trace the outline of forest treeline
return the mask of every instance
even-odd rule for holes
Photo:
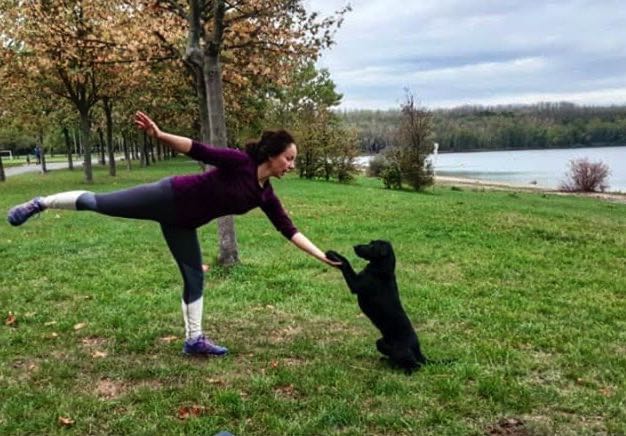
[[[451,109],[432,111],[433,127],[432,141],[439,144],[439,151],[462,151],[485,150],[558,148],[583,146],[626,145],[626,106],[611,106],[599,107],[579,106],[571,103],[561,102],[519,106],[514,105],[487,107],[489,106],[467,106]],[[395,145],[397,141],[395,134],[401,119],[401,110],[384,111],[364,110],[343,111],[340,116],[347,124],[355,128],[358,134],[360,151],[370,153],[375,153],[388,146]]]

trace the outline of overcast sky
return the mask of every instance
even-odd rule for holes
[[[473,104],[485,105],[550,101],[568,101],[585,105],[626,104],[626,2],[621,0],[311,0],[303,0],[310,10],[328,14],[348,3],[353,6],[335,37],[336,44],[324,53],[318,65],[329,70],[339,92],[344,95],[342,108],[386,109],[398,107],[404,97],[404,88],[409,88],[423,106],[434,108]]]

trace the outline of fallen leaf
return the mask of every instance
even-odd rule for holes
[[[56,338],[60,335],[57,334],[59,333],[54,332],[50,333],[47,337],[47,338],[52,339]]]
[[[12,312],[8,312],[8,315],[6,320],[5,321],[5,325],[10,326],[16,326],[17,322],[17,320],[15,316]]]
[[[57,324],[57,322],[55,321],[50,321],[45,323],[44,322],[44,326],[49,326]]]
[[[613,396],[613,391],[611,387],[603,387],[605,388],[600,388],[599,391],[602,395],[606,397],[610,397]]]
[[[75,422],[74,420],[68,417],[59,416],[58,420],[58,424],[64,426],[68,427],[73,425]]]
[[[271,362],[271,367],[273,368],[277,368],[279,366],[279,362],[274,360],[274,361]]]
[[[83,338],[82,337],[81,342],[84,347],[96,347],[101,346],[106,344],[107,340],[105,338],[94,336],[89,337]]]
[[[108,355],[108,353],[101,351],[96,351],[91,354],[92,358],[106,358]]]
[[[289,385],[280,386],[275,388],[274,390],[278,393],[283,395],[292,396],[294,395],[294,388],[293,384],[289,384]]]
[[[79,323],[75,325],[74,325],[73,329],[76,331],[77,331],[87,326],[87,323]]]
[[[177,415],[179,419],[184,420],[194,417],[197,417],[201,415],[206,412],[206,408],[201,406],[193,405],[195,406],[181,406],[178,410]]]
[[[160,341],[164,343],[170,343],[177,340],[179,338],[176,336],[168,336],[160,338]]]
[[[521,420],[516,418],[503,418],[496,423],[489,426],[485,434],[490,435],[498,436],[503,435],[527,435],[528,433],[525,427],[525,423]]]

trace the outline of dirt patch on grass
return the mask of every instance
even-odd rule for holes
[[[292,341],[293,339],[301,334],[303,330],[302,326],[293,324],[276,329],[272,330],[269,334],[268,338],[269,342],[274,344],[283,342],[288,341]]]
[[[81,339],[81,343],[83,347],[88,348],[101,348],[105,347],[108,343],[108,339],[101,337],[92,336],[90,337],[86,337]]]
[[[102,399],[107,400],[113,400],[118,398],[126,393],[129,389],[128,385],[124,382],[113,380],[107,378],[103,378],[98,381],[95,387],[94,391],[96,395]]]
[[[275,387],[273,390],[275,395],[280,398],[296,399],[299,395],[297,391],[294,387],[293,384],[286,384],[288,385],[283,385]]]
[[[485,432],[486,435],[491,435],[496,436],[496,435],[525,436],[530,435],[530,434],[524,423],[521,419],[515,418],[504,418],[495,423],[488,426]]]
[[[22,381],[29,380],[39,371],[40,365],[38,361],[34,359],[17,359],[12,362],[11,367],[17,372],[17,376],[18,380]]]
[[[299,366],[305,365],[308,362],[304,359],[298,358],[284,358],[279,361],[283,364],[283,365],[288,367]]]
[[[162,381],[156,380],[143,380],[132,384],[133,391],[134,390],[139,390],[141,389],[154,391],[152,390],[158,390],[162,389],[163,385]]]
[[[524,415],[523,418],[525,426],[531,435],[541,435],[564,434],[570,435],[585,434],[589,434],[604,435],[608,433],[604,417],[600,416],[585,416],[548,409],[548,415]]]
[[[102,378],[96,382],[93,391],[100,399],[109,401],[117,399],[131,392],[139,390],[147,390],[154,391],[162,389],[163,383],[158,380],[143,380],[135,382],[124,380],[116,380],[108,378]]]

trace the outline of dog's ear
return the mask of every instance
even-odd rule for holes
[[[373,241],[374,245],[375,243],[376,251],[378,256],[383,258],[388,256],[392,254],[393,253],[392,248],[390,243],[386,241],[379,240],[377,241]]]

